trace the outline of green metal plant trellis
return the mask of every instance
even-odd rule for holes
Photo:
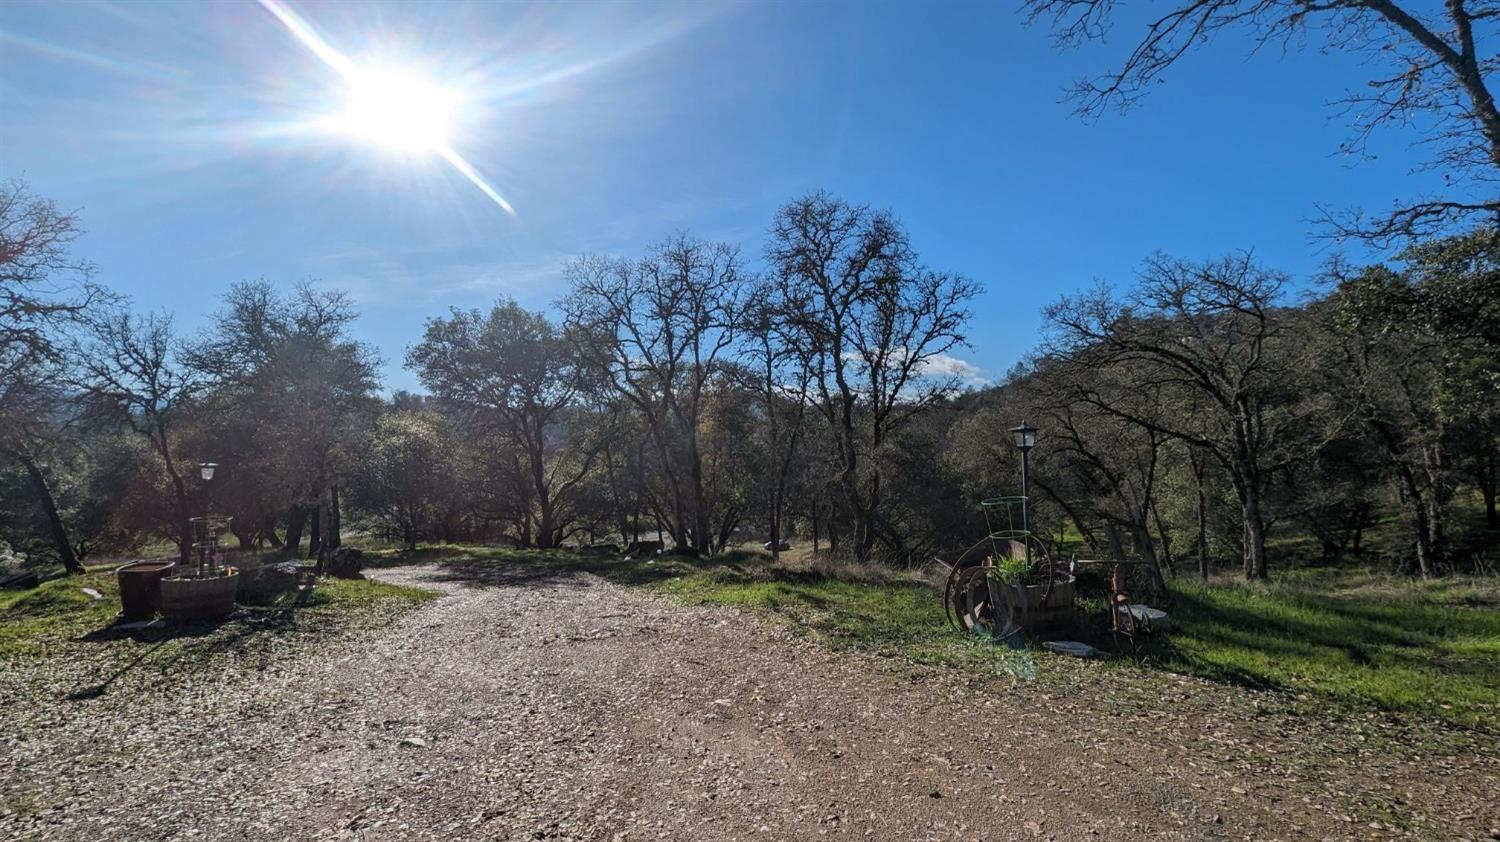
[[[1031,566],[1031,532],[1029,528],[1028,498],[1024,496],[1008,496],[982,500],[979,505],[985,516],[993,557],[997,560],[1010,555],[1015,542],[1019,542],[1023,548],[1025,562]]]

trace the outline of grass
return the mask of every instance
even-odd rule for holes
[[[1112,669],[1181,673],[1322,702],[1346,709],[1395,711],[1500,735],[1500,581],[1477,579],[1449,579],[1426,582],[1348,570],[1323,569],[1283,574],[1269,584],[1172,582],[1174,633],[1136,659],[1119,659]],[[938,587],[913,575],[849,571],[834,576],[793,564],[774,565],[762,554],[735,552],[703,561],[681,559],[623,562],[559,552],[545,553],[488,548],[448,549],[444,562],[453,566],[511,561],[545,570],[584,570],[624,584],[645,587],[690,604],[728,606],[760,613],[829,647],[984,673],[1028,674],[1063,664],[1048,653],[1018,652],[965,638],[952,631],[944,618]]]
[[[1252,686],[1319,695],[1340,702],[1413,713],[1500,733],[1500,583],[1473,579],[1449,579],[1424,582],[1378,576],[1364,571],[1314,571],[1286,575],[1270,584],[1174,584],[1173,622],[1181,629],[1150,660],[1174,670]]]
[[[112,572],[95,572],[79,576],[52,579],[31,590],[0,591],[0,656],[27,656],[44,654],[61,642],[80,637],[110,624],[119,608],[118,589]],[[103,594],[103,599],[93,599],[84,592],[85,586]]]
[[[227,649],[268,653],[275,649],[279,638],[333,634],[386,620],[436,595],[430,592],[367,580],[321,579],[308,598],[286,597],[278,604],[242,609],[234,618],[220,625],[169,630],[164,637],[138,640],[111,630],[120,604],[114,572],[105,570],[50,580],[31,590],[0,591],[0,658],[13,664],[42,661],[52,657],[129,656],[132,649],[152,647],[152,659],[182,661],[192,654],[208,655]],[[83,590],[90,587],[103,597],[96,600]]]

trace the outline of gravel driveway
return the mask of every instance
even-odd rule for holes
[[[375,571],[379,579],[441,590],[444,594],[363,643],[348,643],[206,689],[177,693],[100,715],[86,703],[57,701],[16,713],[0,746],[0,839],[150,839],[636,839],[751,840],[845,838],[875,840],[1333,838],[1488,838],[1497,809],[1482,799],[1500,786],[1494,758],[1442,758],[1427,770],[1350,755],[1309,781],[1307,770],[1276,754],[1319,730],[1274,716],[1251,725],[1214,702],[1223,687],[1168,677],[1161,706],[1193,698],[1191,719],[1148,710],[1120,720],[1091,714],[1087,698],[963,675],[822,650],[732,610],[688,608],[589,576],[498,566],[484,570],[422,566]],[[1406,805],[1402,827],[1381,821],[1390,793]]]

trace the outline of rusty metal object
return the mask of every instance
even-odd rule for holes
[[[987,536],[965,550],[953,563],[934,558],[948,569],[943,595],[944,617],[954,629],[966,634],[988,633],[995,638],[1009,637],[1024,627],[1044,625],[1059,619],[1063,601],[1071,607],[1078,568],[1091,565],[1108,565],[1111,572],[1109,603],[1111,633],[1135,641],[1136,636],[1149,631],[1149,621],[1137,617],[1130,607],[1134,602],[1161,603],[1168,601],[1165,586],[1155,568],[1143,560],[1113,559],[1053,560],[1046,545],[1034,537],[1026,539],[1032,543],[1032,557],[1047,574],[1043,585],[1020,588],[1012,586],[990,587],[989,568],[993,566],[994,536]],[[1130,583],[1126,575],[1134,569],[1144,570],[1148,578],[1143,582]],[[1018,552],[1020,542],[1013,540],[1010,552]],[[1040,594],[1030,593],[1040,588]]]
[[[1169,594],[1158,570],[1147,561],[1136,559],[1083,559],[1072,562],[1074,568],[1091,565],[1110,567],[1110,590],[1107,609],[1109,614],[1110,632],[1117,642],[1123,637],[1129,642],[1133,651],[1138,649],[1141,638],[1154,632],[1149,619],[1138,616],[1131,606],[1138,602],[1161,604],[1169,602]],[[1137,570],[1145,571],[1146,578],[1139,588],[1129,580],[1130,573]]]
[[[959,581],[964,576],[964,572],[981,566],[988,554],[990,543],[988,537],[977,542],[959,555],[956,561],[951,564],[939,558],[935,560],[949,568],[949,573],[946,580],[943,599],[945,617],[953,628],[960,631],[968,631],[961,619],[967,609],[966,600],[960,599]]]
[[[987,536],[966,549],[952,565],[941,559],[936,560],[949,568],[943,596],[945,618],[954,629],[966,634],[987,633],[997,639],[1010,637],[1020,631],[1016,608],[1005,595],[1005,588],[990,586],[989,567],[993,566],[994,536]],[[1050,570],[1054,568],[1047,547],[1033,536],[1030,541],[1034,558],[1039,559]]]

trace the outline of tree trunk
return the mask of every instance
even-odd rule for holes
[[[1160,565],[1155,547],[1155,543],[1143,518],[1130,525],[1137,549],[1142,559],[1152,571],[1157,578],[1161,578]]]
[[[45,476],[40,467],[29,454],[23,454],[21,458],[48,522],[57,554],[59,559],[69,574],[82,574],[84,569],[70,541],[65,525],[60,516],[55,499]]]
[[[1480,459],[1475,478],[1483,499],[1486,527],[1491,530],[1500,529],[1500,510],[1497,510],[1497,497],[1500,497],[1500,456],[1494,448],[1490,448]]]
[[[713,534],[702,477],[702,461],[696,440],[696,432],[690,447],[690,476],[692,483],[694,518],[693,549],[700,556],[712,554],[713,549]]]
[[[274,515],[267,515],[262,521],[260,528],[260,535],[264,540],[268,542],[273,549],[281,549],[283,544],[276,531],[276,520]]]
[[[1408,514],[1415,542],[1418,570],[1423,579],[1429,578],[1435,561],[1432,535],[1428,515],[1429,509],[1426,497],[1421,488],[1414,471],[1404,463],[1399,463],[1402,483],[1400,496],[1408,507]]]
[[[238,545],[238,549],[243,550],[251,549],[253,545],[254,535],[253,530],[247,529],[243,523],[236,519],[229,520],[229,530],[236,540]]]
[[[880,485],[880,475],[878,471],[872,475],[870,492],[867,500],[862,501],[857,490],[849,492],[851,501],[854,505],[853,510],[854,519],[852,540],[856,561],[865,562],[871,558],[877,538],[876,522],[881,490]]]
[[[560,543],[556,521],[554,504],[546,487],[542,482],[537,487],[539,516],[537,525],[536,546],[541,549],[550,549],[556,547]]]
[[[768,526],[770,534],[772,562],[779,560],[780,528],[781,501],[779,492],[773,491],[770,497],[770,513]]]
[[[1434,565],[1434,551],[1430,527],[1427,517],[1427,508],[1419,503],[1416,507],[1414,525],[1417,561],[1420,574],[1424,580],[1431,577],[1431,572]]]
[[[1497,493],[1496,483],[1490,481],[1481,485],[1481,490],[1485,512],[1485,522],[1488,529],[1500,529],[1500,511],[1497,507]]]
[[[1207,582],[1209,577],[1209,564],[1207,538],[1207,529],[1206,494],[1204,489],[1202,468],[1195,462],[1195,476],[1197,483],[1197,528],[1196,543],[1198,558],[1198,568],[1202,581]]]
[[[333,552],[339,548],[338,497],[336,486],[328,485],[322,491],[323,501],[319,507],[320,521],[319,535],[321,539],[317,555],[319,573],[325,572]]]
[[[164,423],[157,415],[154,425],[155,434],[147,435],[161,459],[174,491],[175,514],[178,522],[177,526],[179,533],[179,562],[185,569],[193,564],[194,539],[190,501],[185,483],[178,471],[168,443],[168,437]]]
[[[339,490],[336,485],[331,485],[329,489],[330,517],[329,529],[325,532],[325,541],[326,547],[330,552],[341,547],[341,511]]]
[[[324,507],[320,500],[319,504],[312,507],[311,513],[309,542],[307,558],[319,558],[322,551],[322,541],[324,514]]]
[[[1244,492],[1243,511],[1246,530],[1245,565],[1245,575],[1247,580],[1267,580],[1268,572],[1265,543],[1266,539],[1266,527],[1261,508],[1260,490],[1254,480],[1245,482]]]
[[[286,537],[284,547],[294,558],[299,554],[302,536],[307,520],[307,509],[300,504],[294,504],[289,509],[287,518],[288,522]]]
[[[1151,506],[1152,516],[1159,534],[1162,548],[1162,559],[1169,573],[1175,578],[1175,562],[1171,547],[1171,538],[1161,518],[1158,508],[1153,500]]]
[[[545,469],[545,431],[542,418],[537,417],[533,425],[528,424],[526,428],[527,452],[532,486],[537,498],[538,516],[536,546],[541,549],[550,549],[557,545],[554,501],[552,499]]]
[[[819,508],[816,498],[813,504],[811,519],[813,546],[813,551],[816,555],[819,551],[819,544],[820,536],[819,529],[820,525]]]

